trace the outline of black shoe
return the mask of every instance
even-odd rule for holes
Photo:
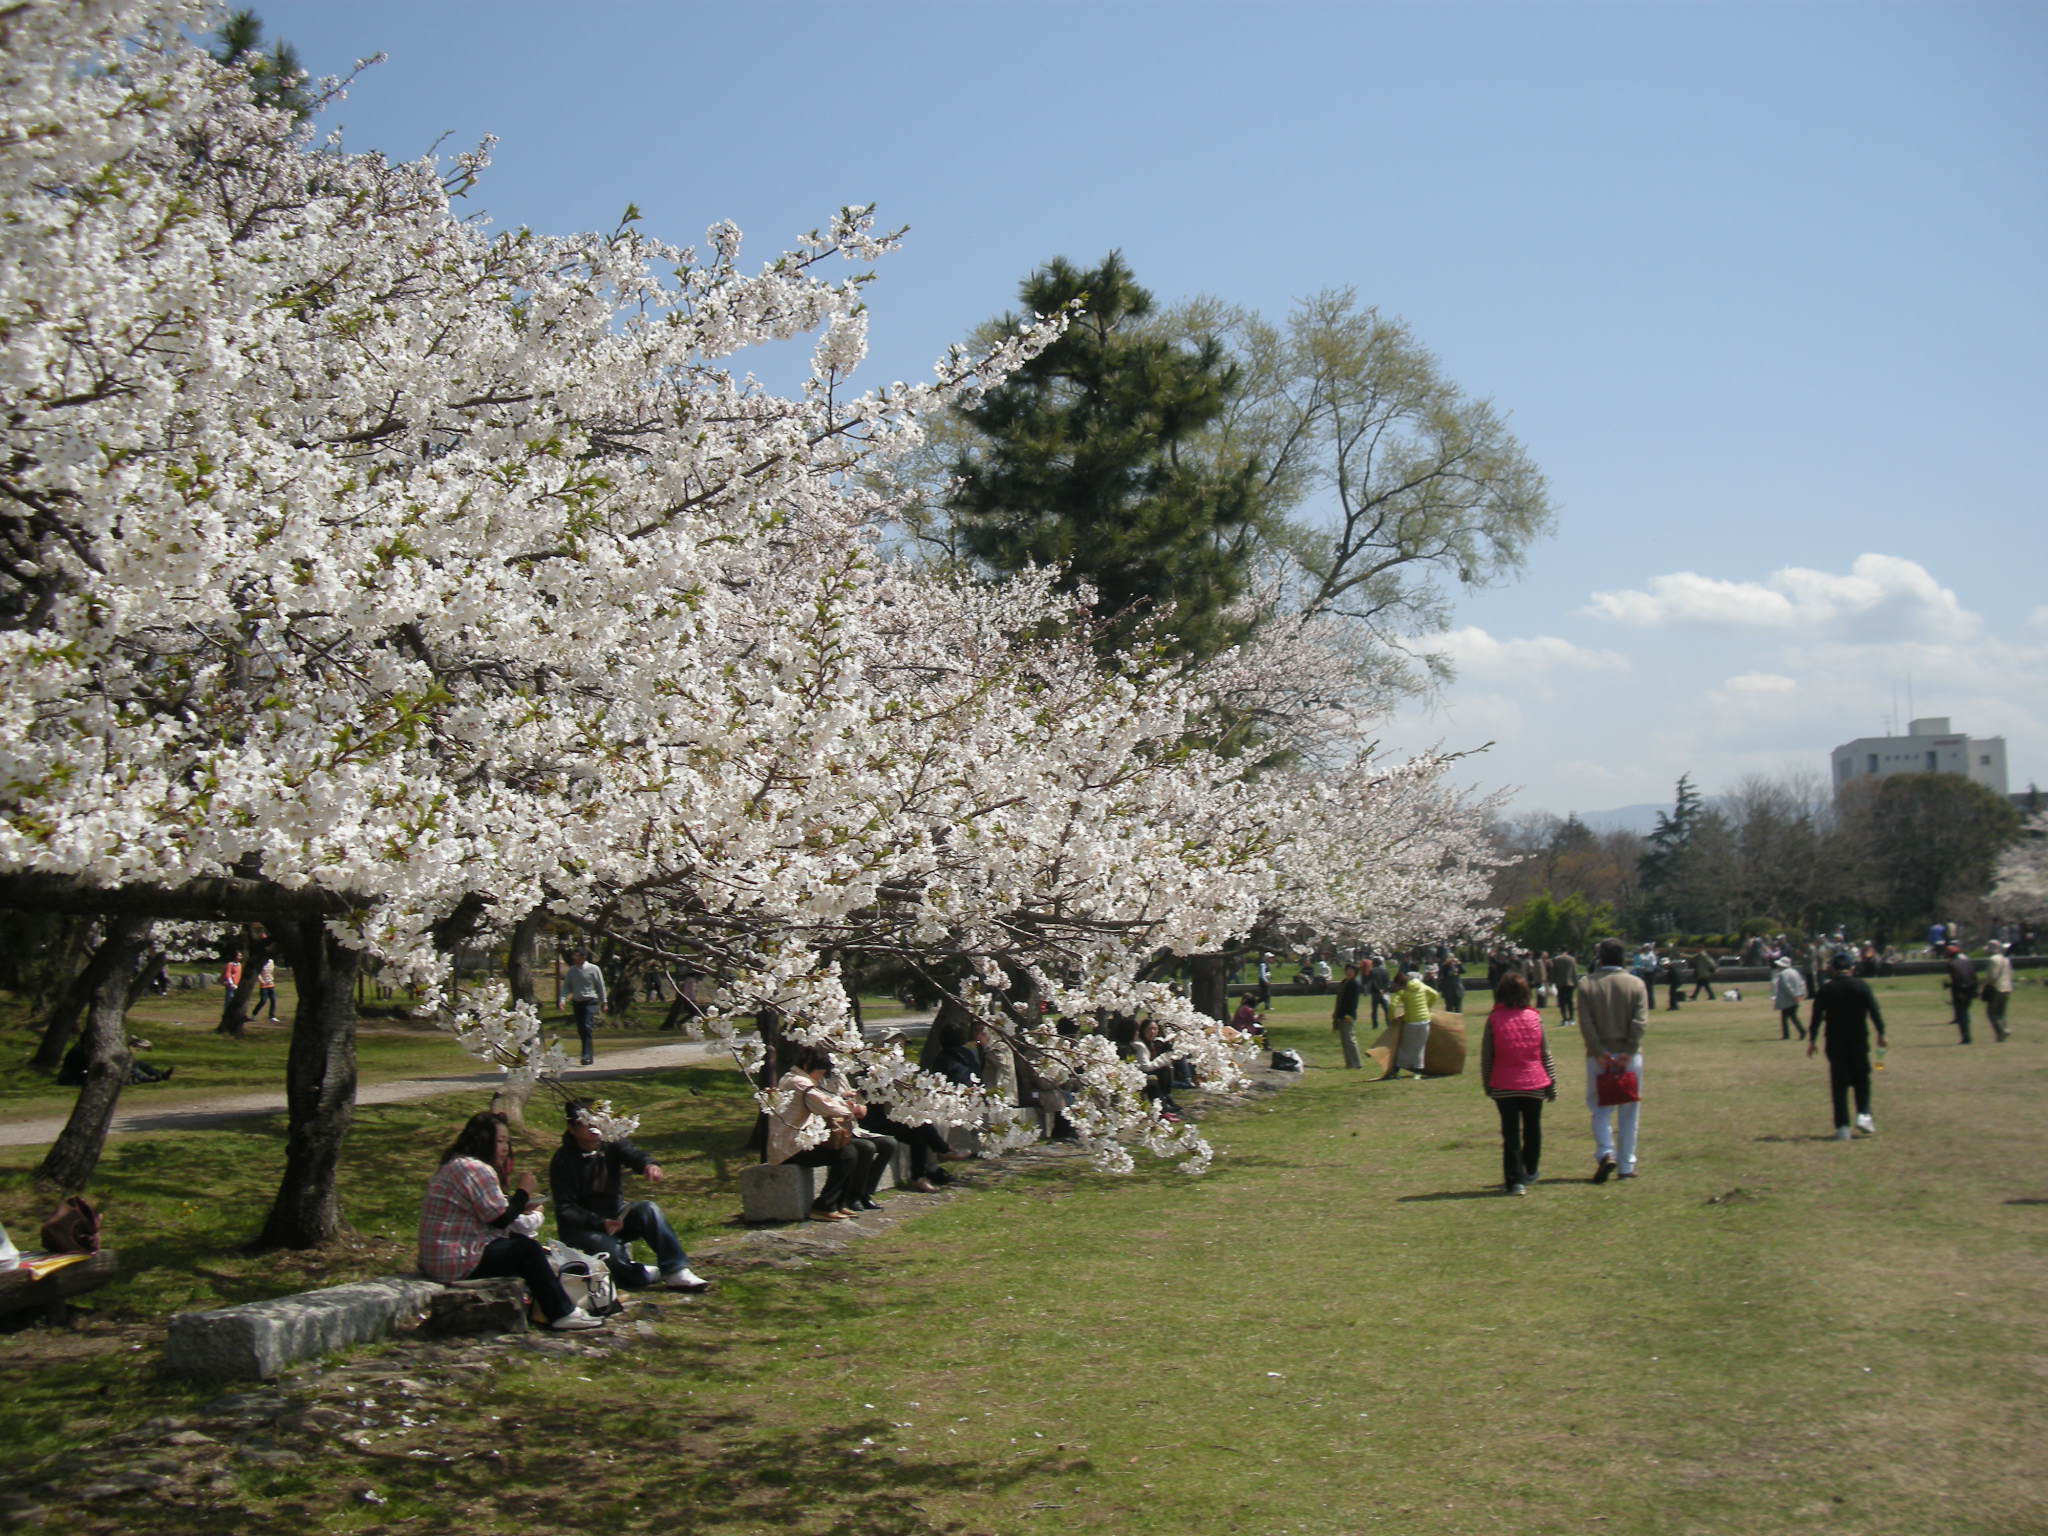
[[[879,1203],[869,1198],[863,1198],[852,1203],[849,1208],[864,1211],[878,1211],[883,1208]]]
[[[1601,1159],[1592,1180],[1594,1184],[1599,1185],[1604,1184],[1617,1170],[1617,1163],[1611,1159]]]

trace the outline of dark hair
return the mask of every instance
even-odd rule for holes
[[[785,1040],[783,1046],[785,1069],[810,1073],[822,1073],[831,1069],[831,1058],[826,1050],[815,1043]]]
[[[1528,982],[1522,974],[1513,971],[1503,974],[1494,988],[1495,1005],[1518,1009],[1529,1007],[1531,999],[1531,990]]]
[[[497,1140],[500,1129],[509,1129],[509,1120],[501,1112],[483,1111],[471,1116],[440,1160],[443,1165],[458,1157],[470,1157],[497,1167]]]
[[[1598,963],[1602,965],[1621,965],[1626,958],[1626,950],[1622,940],[1611,938],[1600,941],[1597,952]]]

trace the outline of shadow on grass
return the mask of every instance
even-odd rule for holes
[[[448,1458],[359,1455],[339,1486],[373,1485],[386,1518],[427,1522],[445,1529],[604,1531],[620,1533],[810,1531],[840,1536],[922,1536],[968,1528],[938,1512],[961,1496],[980,1497],[1094,1471],[1087,1459],[1047,1452],[1002,1463],[928,1455],[932,1442],[876,1416],[825,1428],[770,1423],[751,1413],[606,1412],[602,1471],[593,1460],[593,1415],[581,1406],[525,1410],[492,1428],[516,1442],[518,1451],[501,1457],[466,1434]],[[274,1532],[329,1529],[316,1508],[340,1502],[327,1478],[289,1475],[250,1479],[259,1499],[312,1495],[305,1503],[271,1508],[264,1523]],[[219,1510],[186,1509],[185,1517]]]
[[[1805,1134],[1778,1134],[1758,1136],[1752,1139],[1759,1144],[1795,1144],[1815,1142],[1832,1142],[1837,1139],[1832,1132]]]
[[[1493,1186],[1476,1190],[1449,1191],[1397,1197],[1397,1203],[1429,1203],[1449,1201],[1509,1199],[1499,1187]]]

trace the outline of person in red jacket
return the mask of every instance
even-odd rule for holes
[[[1537,1178],[1541,1156],[1541,1113],[1543,1104],[1556,1098],[1555,1067],[1546,1046],[1540,1013],[1531,1004],[1531,986],[1519,972],[1504,973],[1495,990],[1495,1002],[1484,1027],[1481,1048],[1481,1081],[1485,1092],[1496,1104],[1501,1126],[1504,1191],[1510,1195],[1527,1195],[1527,1186]]]

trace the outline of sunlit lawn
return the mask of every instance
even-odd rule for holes
[[[2048,1340],[2048,1118],[2041,1114],[2048,1012],[2038,985],[2018,994],[2014,1044],[1957,1048],[1931,981],[1880,984],[1894,1027],[1871,1140],[1832,1142],[1824,1065],[1784,1042],[1762,997],[1657,1013],[1647,1045],[1641,1180],[1594,1187],[1583,1106],[1569,1089],[1546,1114],[1546,1177],[1526,1200],[1499,1196],[1496,1122],[1473,1077],[1381,1085],[1337,1068],[1326,997],[1283,1000],[1275,1033],[1311,1060],[1302,1082],[1208,1123],[1222,1155],[1200,1180],[1156,1168],[1121,1181],[1071,1167],[980,1189],[806,1272],[725,1268],[722,1287],[592,1384],[588,1361],[520,1363],[418,1440],[433,1457],[335,1455],[285,1488],[252,1474],[223,1505],[279,1529],[607,1529],[625,1532],[1223,1532],[2036,1533],[2048,1527],[2048,1457],[2037,1431]],[[253,1225],[270,1130],[127,1140],[110,1156],[105,1195],[122,1219],[176,1261],[103,1304],[112,1317],[262,1289],[268,1260],[205,1249]],[[680,1179],[664,1197],[697,1245],[730,1216],[745,1109],[730,1072],[708,1068],[644,1086],[651,1135]],[[366,1111],[352,1147],[348,1200],[372,1265],[407,1247],[419,1186],[462,1104]],[[11,1411],[41,1475],[59,1434],[99,1435],[181,1399],[143,1375],[132,1402],[25,1399]],[[515,1476],[437,1454],[492,1445],[489,1410],[520,1425],[501,1445]],[[351,1510],[343,1493],[372,1476],[389,1504]],[[139,1503],[122,1529],[180,1530]],[[8,1217],[22,1206],[19,1165],[4,1171]],[[223,1206],[201,1220],[190,1194],[212,1186]]]

